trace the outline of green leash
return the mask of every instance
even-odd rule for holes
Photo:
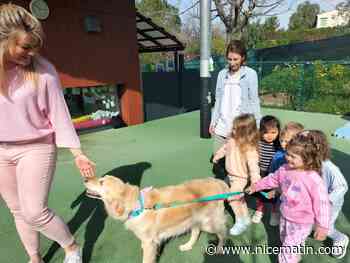
[[[194,199],[190,201],[175,201],[168,204],[161,204],[159,203],[155,204],[153,208],[156,210],[164,208],[172,208],[185,205],[188,204],[196,203],[200,203],[214,201],[224,200],[230,197],[237,195],[244,194],[244,192],[228,192],[230,193],[219,194],[205,197]],[[258,192],[261,194],[265,197],[268,198],[268,194],[265,192]]]
[[[140,194],[139,200],[140,204],[140,208],[134,210],[129,213],[128,219],[139,216],[145,209],[151,209],[158,210],[164,208],[173,208],[181,206],[188,204],[199,203],[214,201],[224,200],[232,196],[243,194],[245,193],[243,192],[230,192],[228,193],[220,194],[199,198],[197,198],[190,201],[175,201],[168,204],[162,204],[158,203],[156,204],[151,208],[145,208],[144,205],[144,197]],[[265,192],[260,192],[260,195],[261,194],[267,198],[268,198],[268,194]]]
[[[229,193],[219,194],[205,197],[199,198],[194,199],[190,201],[177,201],[167,204],[160,204],[158,203],[154,205],[154,209],[156,210],[164,208],[172,208],[188,204],[196,203],[200,203],[213,201],[224,200],[232,196],[239,195],[245,192],[231,192]]]

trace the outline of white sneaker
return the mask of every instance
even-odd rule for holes
[[[63,263],[82,263],[82,255],[80,247],[79,249],[68,254],[66,256]]]
[[[257,224],[261,222],[263,216],[263,212],[259,211],[255,211],[254,215],[253,216],[251,222],[252,220],[252,222]]]
[[[233,227],[229,231],[231,235],[236,236],[242,234],[247,228],[251,223],[250,219],[249,218],[245,220],[237,220]]]
[[[270,218],[269,224],[272,226],[277,226],[279,225],[280,217],[280,213],[276,212],[272,212]]]
[[[332,254],[335,258],[339,259],[343,258],[346,254],[348,245],[349,244],[349,240],[348,236],[344,235],[344,239],[340,241],[334,241],[333,243],[332,250]]]

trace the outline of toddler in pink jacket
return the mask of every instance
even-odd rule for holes
[[[213,160],[214,163],[225,156],[225,167],[227,171],[230,184],[230,191],[235,192],[243,192],[246,186],[259,180],[260,178],[260,172],[258,164],[258,150],[257,150],[259,135],[254,116],[251,114],[242,114],[235,118],[233,122],[233,127],[231,136],[227,141],[215,154]],[[230,230],[230,234],[235,236],[243,233],[247,228],[251,222],[246,202],[243,194],[232,197],[228,201],[235,214],[235,224]]]
[[[292,248],[298,246],[302,246],[312,230],[314,223],[315,227],[314,238],[318,240],[324,240],[329,230],[330,216],[330,205],[327,190],[323,180],[320,174],[322,161],[320,159],[315,146],[312,142],[309,137],[299,134],[288,143],[286,157],[287,163],[275,172],[253,184],[248,191],[252,193],[267,189],[279,188],[281,195],[281,201],[280,210],[281,214],[280,223],[280,239],[284,248],[279,255],[279,262],[299,262],[301,255],[294,253]]]

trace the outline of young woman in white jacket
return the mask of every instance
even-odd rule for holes
[[[244,113],[253,114],[258,124],[261,118],[260,107],[260,102],[258,92],[258,79],[256,71],[249,67],[244,65],[246,58],[246,49],[242,41],[234,40],[229,43],[226,52],[226,57],[228,62],[228,66],[219,72],[216,85],[215,105],[213,111],[209,131],[214,139],[213,149],[214,153],[224,144],[232,129],[232,125],[234,118]]]

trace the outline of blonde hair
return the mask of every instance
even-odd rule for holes
[[[237,144],[241,153],[244,154],[249,148],[253,148],[257,149],[259,138],[259,132],[257,128],[255,116],[251,114],[242,114],[235,118],[233,122],[232,135],[232,136]]]
[[[301,124],[297,122],[295,122],[291,121],[293,122],[288,122],[282,129],[280,135],[281,139],[282,138],[287,134],[293,134],[293,136],[300,132],[304,130],[304,126]]]
[[[43,44],[44,34],[41,24],[38,19],[37,19],[24,8],[10,3],[11,4],[4,4],[0,5],[0,94],[7,95],[5,63],[5,57],[9,51],[9,48],[16,44],[18,37],[22,34],[29,34],[33,43],[33,47],[41,48]],[[38,80],[37,68],[39,61],[34,58],[30,64],[24,68],[24,79],[34,81],[35,86],[37,86]]]

